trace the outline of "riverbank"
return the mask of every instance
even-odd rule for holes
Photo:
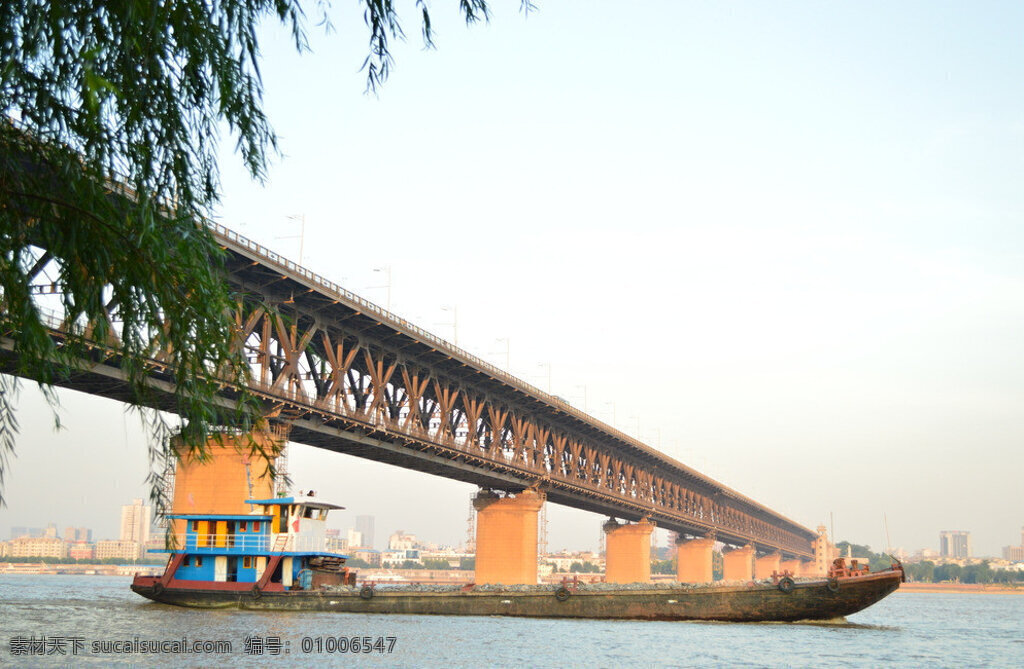
[[[119,565],[99,563],[87,564],[8,562],[0,562],[0,575],[6,574],[47,575],[70,575],[131,576],[135,574],[152,575],[158,575],[162,573],[165,565],[141,565],[135,564]]]
[[[1024,586],[1017,586],[1001,584],[972,584],[950,583],[922,583],[908,582],[902,584],[897,592],[938,593],[998,594],[1011,594],[1024,595]]]

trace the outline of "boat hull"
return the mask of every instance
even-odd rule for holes
[[[258,592],[250,590],[215,590],[193,587],[162,587],[148,579],[137,578],[131,588],[138,594],[161,603],[188,607],[286,611],[332,611],[352,613],[515,616],[532,617],[659,620],[709,620],[742,622],[775,621],[827,620],[846,616],[868,607],[898,589],[903,572],[894,570],[841,579],[830,588],[827,580],[797,582],[788,592],[774,585],[671,587],[636,590],[576,590],[556,598],[555,590],[529,591],[474,589],[463,592],[429,592],[376,589],[369,598],[358,590],[333,590]]]

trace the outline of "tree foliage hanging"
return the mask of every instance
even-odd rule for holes
[[[249,372],[234,339],[234,300],[224,279],[222,253],[204,222],[218,198],[219,180],[216,153],[220,130],[226,126],[250,175],[261,180],[278,143],[263,110],[257,29],[262,20],[277,20],[289,28],[297,51],[306,50],[306,9],[311,3],[324,24],[328,18],[327,0],[3,0],[0,7],[0,333],[9,350],[0,352],[4,368],[16,376],[0,376],[0,491],[17,430],[14,402],[18,376],[38,381],[56,409],[52,385],[95,356],[93,343],[110,344],[127,378],[134,406],[147,406],[149,369],[156,350],[167,351],[175,385],[173,410],[181,417],[185,440],[202,453],[208,436],[225,424],[245,429],[260,419],[257,405],[242,390],[230,406],[216,401],[225,383],[243,390]],[[404,37],[393,0],[361,0],[370,37],[369,53],[363,65],[369,90],[377,90],[393,68],[388,41]],[[53,287],[68,337],[52,338],[45,308],[36,294],[48,284]],[[154,411],[146,414],[154,436],[151,456],[167,457],[167,426]],[[468,23],[490,18],[487,0],[459,0],[459,8]],[[434,45],[427,0],[415,1],[425,45]]]

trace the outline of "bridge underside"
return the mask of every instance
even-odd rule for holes
[[[748,536],[732,533],[721,527],[680,518],[638,503],[631,508],[618,498],[548,477],[539,482],[513,463],[498,463],[421,439],[416,439],[368,422],[336,417],[332,420],[323,420],[325,415],[294,407],[282,408],[281,401],[267,396],[265,403],[268,414],[305,414],[306,417],[286,418],[290,428],[289,441],[418,471],[491,489],[518,492],[531,485],[526,481],[533,480],[552,502],[603,515],[631,521],[650,518],[660,527],[686,535],[705,536],[712,534],[720,541],[736,546],[752,543]],[[127,403],[133,400],[123,372],[113,364],[96,363],[57,381],[58,386]],[[152,408],[173,413],[173,386],[169,379],[154,372],[149,384],[152,391],[145,403]],[[9,340],[0,339],[0,372],[16,374],[16,359]],[[812,557],[812,553],[753,543],[764,553],[778,552],[787,557]],[[231,403],[231,396],[226,392],[221,401]]]

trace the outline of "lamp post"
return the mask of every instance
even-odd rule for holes
[[[639,440],[640,438],[640,419],[639,414],[635,416],[630,416],[630,419],[635,420],[636,428],[634,434],[635,438]]]
[[[379,272],[385,275],[386,279],[386,284],[383,286],[373,286],[370,288],[386,288],[386,308],[390,313],[391,307],[391,298],[392,278],[391,265],[387,265],[380,268],[374,268],[373,272]]]
[[[442,306],[441,309],[443,311],[451,312],[452,314],[453,340],[453,345],[458,346],[457,316],[457,306]]]
[[[551,362],[545,363],[538,363],[537,367],[547,367],[547,392],[550,396],[551,392]]]
[[[507,336],[503,338],[496,338],[495,341],[498,342],[505,342],[505,366],[504,371],[509,372],[510,368],[510,340]]]
[[[282,237],[277,237],[277,239],[293,239],[297,237],[300,241],[300,245],[298,259],[298,265],[302,265],[304,250],[304,234],[306,217],[304,213],[285,216],[287,220],[296,221],[300,222],[300,234]]]
[[[616,406],[614,401],[605,402],[602,406],[606,406],[610,405],[612,409],[612,417],[611,426],[616,427],[617,418],[616,417]]]
[[[587,404],[587,387],[584,383],[584,385],[577,385],[575,388],[582,389],[583,393],[583,409],[584,413],[588,413]]]

